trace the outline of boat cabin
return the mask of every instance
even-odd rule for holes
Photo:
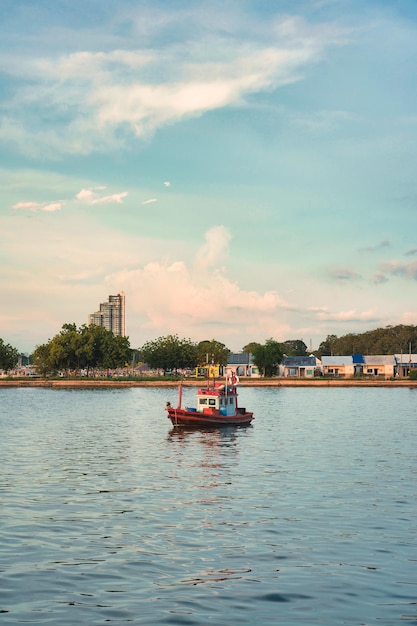
[[[213,388],[200,389],[197,394],[197,398],[198,402],[197,411],[201,413],[206,413],[219,412],[222,416],[235,415],[237,412],[237,395],[235,386],[229,385],[218,384]]]

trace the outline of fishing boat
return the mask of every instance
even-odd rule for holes
[[[223,383],[208,380],[207,386],[197,391],[197,407],[182,407],[182,382],[180,383],[178,393],[178,407],[173,407],[169,401],[165,406],[169,418],[174,426],[199,427],[211,427],[232,426],[249,425],[254,418],[252,413],[243,408],[238,406],[238,396],[236,386],[238,382],[237,376],[233,374]]]

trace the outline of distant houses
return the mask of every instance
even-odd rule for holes
[[[286,377],[309,378],[313,378],[313,377],[321,374],[321,361],[313,355],[307,356],[288,356],[284,358],[280,366],[280,375]]]
[[[345,377],[360,376],[384,378],[392,378],[397,374],[395,355],[369,355],[355,354],[350,356],[322,356],[322,367],[324,376]]]
[[[227,364],[224,368],[224,374],[228,376],[233,372],[238,376],[246,377],[259,378],[261,375],[258,368],[254,362],[253,356],[251,353],[244,352],[240,353],[230,353],[229,355]]]
[[[321,360],[314,355],[298,356],[285,356],[279,367],[279,376],[287,378],[312,378],[322,376],[333,378],[348,378],[357,377],[387,379],[397,377],[401,378],[408,377],[411,370],[417,369],[417,354],[371,355],[354,354],[347,356],[322,356]],[[233,372],[242,377],[261,377],[259,369],[255,364],[252,355],[247,353],[231,353],[224,369],[228,375]]]

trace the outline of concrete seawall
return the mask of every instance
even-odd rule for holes
[[[396,387],[417,388],[417,382],[406,379],[389,380],[369,379],[299,379],[276,378],[272,379],[241,379],[238,387],[318,387],[322,388],[353,387],[363,388],[368,387]],[[120,388],[143,387],[177,387],[179,382],[175,381],[151,380],[135,381],[131,380],[73,379],[58,380],[40,379],[0,379],[0,388],[36,387],[43,388],[72,388],[76,389],[91,388]],[[184,387],[201,387],[206,385],[206,381],[186,380],[182,382]]]

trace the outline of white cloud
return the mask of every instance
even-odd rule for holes
[[[54,202],[43,206],[42,210],[46,212],[54,212],[59,210],[62,208],[62,204],[58,202]]]
[[[152,262],[134,270],[125,270],[108,275],[106,279],[110,289],[118,289],[122,285],[129,297],[129,305],[133,315],[143,318],[143,325],[154,333],[165,334],[174,328],[178,332],[188,336],[193,335],[202,338],[202,333],[207,334],[209,328],[220,326],[223,335],[231,336],[241,332],[258,335],[261,325],[264,332],[276,335],[283,326],[278,314],[287,305],[273,290],[262,293],[242,289],[227,277],[225,270],[220,269],[225,260],[230,235],[222,225],[209,230],[205,236],[206,241],[196,254],[194,263],[188,265],[182,260],[173,261],[161,260]]]
[[[308,50],[287,50],[265,49],[263,50],[251,50],[243,55],[234,50],[235,58],[224,60],[220,63],[190,63],[183,67],[184,75],[181,79],[159,84],[134,81],[127,85],[120,85],[115,79],[96,85],[87,98],[88,105],[96,111],[96,123],[99,129],[113,128],[126,123],[130,125],[137,136],[144,136],[166,124],[175,122],[185,117],[197,116],[208,111],[232,105],[239,105],[247,95],[286,84],[298,80],[293,70],[313,60]]]
[[[199,271],[203,271],[209,268],[209,267],[222,265],[225,260],[228,253],[228,247],[231,237],[229,231],[223,226],[217,226],[210,229],[205,235],[205,243],[197,253],[195,262],[195,266]]]
[[[111,203],[116,203],[120,204],[123,200],[129,193],[125,192],[105,196],[101,196],[96,192],[90,189],[82,189],[76,196],[77,200],[83,203],[90,205],[106,204]]]
[[[92,203],[95,204],[101,204],[114,203],[121,204],[124,198],[127,197],[128,193],[126,192],[122,192],[120,193],[111,195],[98,198],[97,200]]]
[[[12,208],[17,210],[22,209],[24,209],[34,211],[40,210],[42,204],[38,202],[32,202],[28,201],[30,202],[19,202],[12,206]]]
[[[165,185],[163,186],[170,187],[171,185],[171,183],[169,181],[165,181],[163,184]]]
[[[60,54],[56,49],[51,57],[1,57],[9,75],[19,79],[13,99],[4,102],[0,122],[0,138],[15,144],[20,150],[33,156],[40,150],[52,157],[63,152],[81,154],[121,146],[130,133],[143,138],[163,126],[219,108],[242,105],[250,95],[275,89],[302,79],[303,73],[309,65],[320,60],[328,46],[347,42],[345,32],[331,25],[310,25],[300,18],[272,18],[267,23],[250,20],[240,12],[234,16],[230,12],[227,29],[220,29],[214,18],[207,29],[207,11],[190,10],[180,15],[173,12],[153,24],[150,36],[140,38],[147,48],[133,49],[137,40],[126,40],[126,48],[91,52],[84,49],[71,54]],[[172,28],[181,27],[183,36],[180,44],[176,38],[170,43],[161,44],[158,29],[166,28],[167,20]],[[43,122],[36,113],[41,108],[48,108],[48,122]],[[204,34],[201,38],[194,35],[201,27]],[[343,111],[332,114],[342,118]]]
[[[82,189],[75,197],[80,202],[89,205],[94,205],[114,203],[120,204],[128,194],[127,192],[117,193],[110,195],[102,196],[92,189]],[[26,210],[34,212],[42,211],[45,212],[55,212],[61,210],[64,204],[62,201],[44,202],[26,201],[22,201],[13,205],[12,208],[16,210]],[[93,189],[104,189],[104,187],[97,187]]]
[[[97,194],[91,190],[83,189],[78,193],[75,195],[78,200],[87,204],[91,204],[97,196]]]
[[[323,321],[346,322],[357,322],[372,321],[376,319],[375,311],[371,309],[366,311],[361,312],[355,309],[348,310],[336,312],[332,312],[325,307],[320,309],[316,309],[316,313],[317,319]]]
[[[142,202],[143,205],[149,204],[157,202],[157,199],[156,198],[152,198]]]
[[[19,210],[23,209],[35,212],[37,211],[52,212],[59,211],[62,207],[62,203],[60,202],[47,203],[33,202],[19,202],[11,207],[14,209]]]

